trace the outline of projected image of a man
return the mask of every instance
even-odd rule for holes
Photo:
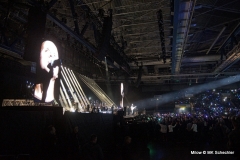
[[[55,64],[58,61],[59,57],[57,48],[55,44],[51,41],[47,41],[49,40],[42,42],[40,54],[39,66],[37,69],[37,82],[35,86],[34,97],[37,99],[42,101],[43,102],[50,102],[54,100],[54,89],[55,81],[58,77],[59,71],[59,66]]]

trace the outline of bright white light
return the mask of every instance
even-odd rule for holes
[[[121,94],[123,97],[124,91],[124,86],[122,82],[120,87],[122,88],[120,88]]]
[[[215,92],[215,89],[212,90]]]
[[[71,107],[70,112],[75,112],[75,110],[76,109],[72,108]]]

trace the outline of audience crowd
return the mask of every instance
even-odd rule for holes
[[[186,144],[204,144],[208,143],[213,149],[221,151],[234,151],[234,156],[239,158],[240,146],[240,115],[226,116],[205,116],[197,114],[191,114],[183,113],[181,114],[166,114],[144,115],[139,115],[135,117],[124,118],[116,122],[114,129],[114,134],[115,140],[109,152],[104,152],[107,150],[98,144],[98,139],[97,135],[92,134],[88,140],[83,139],[79,133],[78,125],[73,127],[71,137],[67,147],[64,145],[65,151],[61,150],[61,140],[58,139],[57,133],[55,127],[51,125],[47,128],[47,132],[45,136],[44,153],[45,159],[59,159],[63,158],[62,152],[69,153],[63,157],[67,159],[100,160],[106,159],[127,160],[150,160],[150,150],[148,146],[148,142],[160,143],[158,144],[169,143],[177,145]]]
[[[113,131],[103,131],[112,133],[112,137],[109,137],[109,142],[100,141],[102,136],[95,133],[88,135],[88,138],[84,137],[81,131],[85,129],[77,125],[70,124],[71,128],[71,133],[61,130],[62,126],[54,125],[47,125],[42,141],[41,151],[34,157],[41,159],[59,159],[104,160],[151,160],[151,149],[148,144],[153,143],[165,147],[168,145],[177,146],[181,147],[187,145],[209,145],[212,150],[223,151],[234,151],[233,158],[240,159],[240,111],[238,105],[239,100],[227,98],[231,94],[239,99],[240,99],[240,91],[234,90],[224,95],[227,96],[221,96],[220,92],[213,90],[192,98],[182,101],[180,100],[175,102],[175,105],[182,104],[188,104],[191,109],[183,111],[175,110],[176,113],[158,113],[146,114],[146,111],[139,115],[135,114],[128,114],[128,116],[124,116],[118,112],[118,114],[113,116]],[[98,112],[92,111],[91,114],[103,114]],[[104,143],[111,144],[111,146],[105,146]]]

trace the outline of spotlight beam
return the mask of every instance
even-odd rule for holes
[[[68,107],[71,108],[71,104],[70,99],[67,93],[63,83],[61,79],[60,81],[61,85],[66,97],[68,103]]]
[[[78,80],[77,80],[75,75],[72,70],[69,70],[70,74],[72,77],[74,82],[75,82],[77,89],[77,90],[79,93],[80,95],[81,93],[81,96],[85,104],[85,108],[89,103],[90,105],[90,103],[87,98],[84,92],[83,91],[81,86],[78,82]]]
[[[106,101],[109,105],[109,100],[108,100],[104,97],[101,95],[102,94],[98,92],[100,91],[96,90],[95,86],[94,88],[92,83],[91,85],[84,80],[86,79],[81,79],[84,81],[82,82],[86,82],[85,83],[95,94],[101,101]]]
[[[114,103],[113,104],[109,98],[107,98],[107,96],[103,93],[105,92],[101,92],[99,89],[99,88],[93,80],[87,78],[80,75],[81,80],[89,87],[102,102],[106,102],[108,105],[109,106],[113,105]],[[91,84],[89,83],[90,81],[91,83]]]
[[[62,67],[63,69],[62,70],[62,74],[64,78],[66,83],[67,83],[67,88],[68,86],[71,96],[73,97],[74,101],[77,101],[73,93],[74,91],[70,82],[69,81],[69,80],[66,74],[65,73],[64,67]],[[71,107],[73,107],[72,104],[71,102]]]
[[[114,103],[106,94],[95,82],[95,81],[89,78],[84,77],[87,79],[87,83],[89,81],[95,86],[94,89],[96,88],[100,93],[104,95],[105,99],[110,103],[108,104],[114,104]]]
[[[68,72],[69,69],[65,69],[64,72],[69,78],[68,79],[69,82],[72,88],[72,93],[75,100],[75,102],[80,103],[81,107],[84,106],[85,106],[85,105],[81,97],[83,95],[78,94],[74,94],[74,91],[77,92],[77,88],[72,79],[69,73]],[[79,109],[79,106],[78,107]]]
[[[77,85],[73,79],[72,75],[69,73],[69,69],[66,69],[66,72],[70,78],[71,81],[75,89],[76,93],[77,92],[76,96],[77,95],[81,102],[82,105],[83,103],[82,107],[85,108],[87,104],[85,102],[83,96],[81,92],[79,92]]]
[[[88,80],[86,81],[90,81],[97,87],[95,88],[99,88],[98,89],[101,93],[105,95],[110,102],[110,103],[114,104],[114,103],[107,95],[95,82],[93,79],[88,78],[84,77]]]
[[[82,80],[94,93],[95,93],[98,98],[102,100],[107,101],[107,103],[109,103],[108,100],[107,100],[102,97],[101,96],[101,92],[100,94],[96,87],[93,87],[94,83],[90,80],[86,79],[84,79],[84,76]]]
[[[196,86],[190,87],[180,91],[180,94],[177,92],[171,94],[163,95],[162,102],[160,102],[160,104],[165,102],[166,103],[170,101],[173,97],[177,97],[179,98],[174,98],[175,100],[186,97],[185,96],[185,93],[190,93],[194,94],[194,95],[202,92],[205,91],[221,87],[222,86],[227,85],[240,81],[240,75],[235,76],[231,77],[230,77],[215,81],[204,84],[203,84]]]
[[[61,106],[65,106],[65,108],[70,109],[70,108],[67,101],[65,100],[67,99],[64,94],[63,91],[62,86],[60,89],[60,94],[62,98],[62,102],[65,104]]]
[[[240,81],[240,75],[237,75],[233,76],[226,78],[214,81],[204,84],[199,85],[197,86],[193,86],[179,91],[165,94],[161,95],[161,99],[158,103],[158,105],[161,105],[167,103],[183,98],[185,98],[185,93],[189,93],[195,95],[202,92],[209,90],[215,89],[223,86],[238,82]],[[146,100],[142,100],[138,102],[135,103],[143,103],[148,100],[144,99]]]

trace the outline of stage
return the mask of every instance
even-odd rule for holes
[[[139,115],[125,115],[127,116],[123,116],[123,118],[134,118]]]

